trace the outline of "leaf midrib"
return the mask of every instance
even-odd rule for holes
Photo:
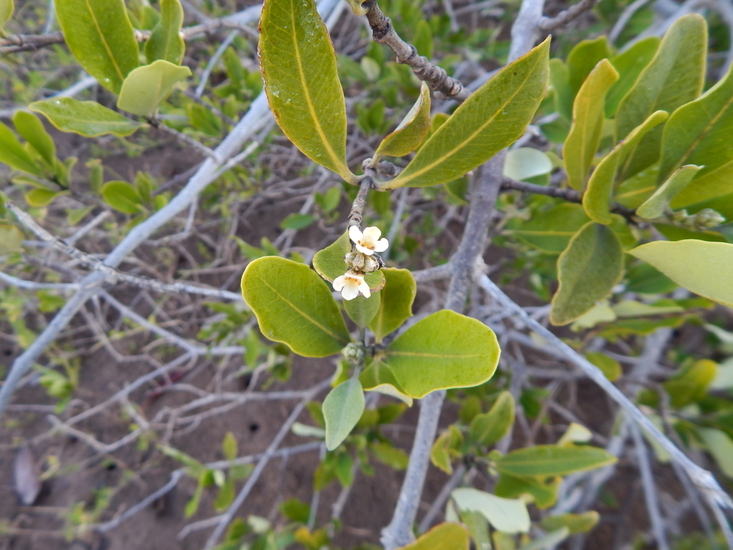
[[[85,0],[85,3],[88,9],[94,25],[98,33],[102,43],[104,47],[107,52],[109,58],[119,77],[120,81],[124,81],[124,76],[119,66],[116,61],[112,52],[100,27],[95,13],[94,12],[89,0]]]

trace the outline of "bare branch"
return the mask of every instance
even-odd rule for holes
[[[551,18],[543,17],[538,23],[538,30],[548,32],[566,24],[575,19],[584,13],[590,10],[597,4],[599,0],[581,0],[578,3],[571,6],[567,9],[562,11],[556,16]]]

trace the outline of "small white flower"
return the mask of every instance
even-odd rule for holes
[[[364,276],[350,270],[345,273],[347,274],[337,277],[332,283],[335,291],[340,291],[344,300],[351,300],[357,297],[361,293],[365,298],[369,298],[371,293],[369,286],[364,279]]]
[[[358,251],[367,255],[371,255],[375,252],[383,252],[388,248],[389,244],[386,238],[380,238],[381,232],[377,227],[366,227],[363,234],[357,226],[351,226],[349,229],[349,237],[355,244]]]

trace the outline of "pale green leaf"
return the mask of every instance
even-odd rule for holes
[[[133,28],[129,20],[126,8],[123,0],[55,0],[54,4],[58,20],[68,46],[74,56],[84,69],[112,92],[118,93],[126,76],[139,65],[139,51]]]
[[[518,181],[523,181],[540,175],[549,174],[553,168],[552,162],[546,153],[533,148],[525,147],[521,147],[507,152],[504,167],[504,175]]]
[[[671,406],[675,408],[680,408],[702,399],[706,396],[708,389],[716,377],[718,369],[718,364],[714,361],[707,359],[700,359],[690,366],[684,368],[672,378],[662,384],[664,388],[671,398]]]
[[[548,55],[550,43],[548,39],[527,54],[506,66],[461,104],[445,123],[421,146],[417,154],[400,175],[383,186],[388,189],[404,186],[417,187],[435,185],[449,182],[472,170],[521,137],[532,118],[543,96],[548,78]]]
[[[573,105],[573,120],[570,132],[563,147],[563,153],[567,175],[570,186],[579,191],[583,190],[589,170],[601,140],[604,116],[604,101],[606,94],[610,88],[618,79],[618,74],[611,64],[607,59],[602,59],[590,73],[578,92]]]
[[[582,425],[572,421],[565,432],[557,442],[557,445],[562,446],[572,446],[576,443],[587,443],[592,439],[593,434],[589,429]]]
[[[41,113],[58,129],[67,132],[73,132],[89,137],[93,137],[108,134],[112,134],[123,137],[130,135],[143,125],[139,122],[134,121],[93,101],[78,101],[72,98],[56,98],[30,103],[29,108],[33,111]]]
[[[613,288],[620,280],[623,274],[623,251],[620,243],[614,232],[607,226],[590,222],[583,227],[571,240],[567,248],[558,258],[558,275],[559,287],[552,300],[550,322],[555,325],[563,325],[571,322],[593,307],[599,301],[609,296]]]
[[[700,295],[733,308],[733,244],[686,239],[673,242],[665,241],[656,241],[642,245],[629,251],[630,254],[650,264],[679,285]]]
[[[587,40],[583,40],[573,47],[567,57],[568,77],[568,82],[573,95],[577,94],[591,72],[601,60],[611,57],[611,50],[606,36],[602,36],[595,39]]]
[[[14,8],[14,0],[0,0],[0,30],[1,32],[4,26],[11,18],[13,14]]]
[[[50,166],[54,166],[55,157],[56,153],[54,141],[45,129],[42,122],[33,114],[23,111],[17,111],[13,116],[13,123],[16,130]]]
[[[492,445],[504,437],[511,429],[514,423],[515,409],[515,403],[511,394],[507,391],[503,391],[498,397],[488,413],[480,414],[474,417],[471,423],[468,438],[470,441],[487,446]]]
[[[260,25],[259,54],[260,64],[268,100],[279,126],[285,134],[307,157],[337,173],[347,181],[354,182],[355,178],[346,164],[346,116],[344,95],[339,81],[335,54],[328,32],[317,11],[313,0],[267,0],[264,5]]]
[[[222,443],[222,451],[224,455],[227,460],[233,460],[237,457],[238,453],[238,446],[237,441],[235,437],[232,432],[227,432]]]
[[[412,406],[413,401],[412,397],[406,395],[400,384],[389,366],[380,360],[374,360],[360,375],[360,380],[365,391],[373,391],[394,397],[402,401],[409,406]]]
[[[374,317],[369,323],[369,327],[374,334],[377,342],[381,342],[384,337],[401,326],[407,318],[412,317],[412,307],[416,294],[416,284],[414,278],[409,270],[393,268],[386,268],[381,270],[386,280],[385,286],[380,293],[381,297],[379,309]]]
[[[727,477],[733,478],[733,442],[727,434],[720,430],[708,428],[698,428],[697,432],[703,441],[706,448],[714,458],[720,468]]]
[[[578,231],[582,227],[590,221],[581,205],[570,203],[562,203],[545,211],[537,213],[528,221],[524,221],[517,218],[512,219],[507,226],[507,231],[527,244],[549,254],[560,254],[566,249],[570,240]]]
[[[500,473],[499,478],[494,488],[495,495],[507,498],[514,498],[521,497],[527,501],[533,499],[538,508],[545,509],[553,505],[557,501],[561,478],[557,477],[552,478],[548,481],[540,480],[534,477],[520,477],[514,476],[504,473]]]
[[[317,274],[306,265],[281,258],[271,256],[257,259],[248,265],[243,275],[241,284],[243,297],[257,317],[262,334],[271,340],[286,343],[294,352],[307,357],[323,357],[339,352],[351,339],[337,304],[332,298],[330,290]]]
[[[180,34],[184,16],[180,0],[160,0],[161,18],[153,29],[151,34],[144,47],[147,62],[152,63],[157,60],[165,60],[177,65],[181,63],[185,50],[185,43]]]
[[[612,464],[617,461],[616,457],[603,449],[589,446],[579,446],[535,445],[537,446],[519,449],[511,452],[499,458],[495,461],[497,469],[502,473],[517,476],[559,476],[581,471],[589,470]]]
[[[442,310],[431,315],[415,324],[393,341],[385,351],[385,359],[406,394],[414,398],[421,398],[433,391],[441,389],[476,386],[488,380],[494,373],[499,359],[500,349],[495,334],[483,323],[448,310]]]
[[[18,251],[22,249],[23,233],[16,226],[0,221],[0,254],[6,254]]]
[[[313,258],[313,267],[319,275],[330,282],[345,273],[348,267],[344,259],[345,255],[353,250],[347,231],[332,244],[316,253]],[[365,281],[369,284],[371,292],[375,292],[382,289],[385,284],[385,276],[382,269],[365,275]]]
[[[425,57],[429,60],[433,57],[433,38],[430,23],[424,19],[420,19],[417,24],[415,33],[415,37],[413,42],[418,54]]]
[[[164,60],[158,60],[149,65],[139,67],[130,72],[123,83],[117,103],[117,108],[145,117],[150,117],[155,113],[159,105],[171,92],[175,84],[191,75],[190,68],[176,65]]]
[[[399,548],[398,550],[469,550],[470,538],[468,531],[461,525],[454,523],[443,523],[431,529],[412,543]]]
[[[653,219],[662,216],[669,208],[669,204],[673,198],[687,186],[702,167],[694,165],[687,165],[681,167],[671,174],[668,180],[656,190],[654,194],[650,197],[636,210],[636,214],[642,218]]]
[[[380,308],[382,297],[382,292],[371,293],[369,299],[359,294],[355,299],[343,301],[343,305],[346,312],[349,317],[358,327],[363,328],[369,325],[377,314]]]
[[[4,124],[0,122],[0,162],[7,164],[12,168],[33,174],[38,176],[42,176],[42,171],[34,159],[23,146],[10,128]]]
[[[56,196],[60,194],[60,192],[47,189],[35,188],[28,192],[25,196],[25,200],[30,206],[37,207],[44,207],[51,203]]]
[[[572,117],[572,109],[575,93],[571,88],[569,82],[569,72],[567,67],[560,59],[554,58],[549,60],[550,78],[550,82],[554,93],[555,105],[556,110],[569,121]]]
[[[663,111],[656,111],[645,120],[640,126],[636,128],[624,139],[619,142],[610,153],[605,156],[593,172],[588,182],[587,188],[583,196],[583,206],[589,217],[598,223],[609,224],[613,221],[609,211],[614,184],[618,171],[624,160],[632,150],[651,129],[657,126],[667,119],[668,114]]]
[[[605,110],[605,115],[609,118],[616,114],[620,102],[632,88],[644,68],[651,62],[659,47],[660,40],[656,35],[641,40],[622,53],[610,58],[612,64],[619,74],[619,78],[606,95]]]
[[[530,518],[525,503],[520,499],[508,499],[500,497],[472,488],[459,488],[452,491],[451,496],[460,510],[481,512],[496,530],[506,533],[525,533],[529,531],[530,525]]]
[[[325,440],[327,449],[331,451],[338,447],[349,434],[361,417],[364,410],[365,402],[363,391],[359,378],[351,378],[331,390],[323,402],[323,412],[326,428]]]
[[[599,368],[607,379],[611,381],[616,381],[622,376],[623,372],[620,363],[616,360],[600,352],[594,352],[590,351],[585,353],[585,358],[594,365]]]
[[[673,209],[682,208],[711,199],[720,197],[723,201],[728,202],[726,195],[733,193],[733,159],[725,164],[719,166],[712,170],[703,169],[671,202],[670,205]]]
[[[351,7],[353,13],[358,16],[364,16],[369,11],[363,7],[365,0],[348,0]]]
[[[430,128],[431,123],[430,114],[430,89],[424,81],[421,86],[420,94],[416,102],[394,131],[384,138],[377,149],[373,158],[372,165],[376,165],[383,156],[401,157],[410,153],[416,149],[425,138]]]
[[[487,519],[479,512],[475,512],[465,511],[459,514],[461,522],[468,528],[476,550],[491,550],[492,548]]]
[[[689,14],[675,21],[667,31],[653,60],[642,72],[634,86],[621,102],[618,109],[616,120],[617,138],[624,138],[655,111],[662,110],[670,113],[679,107],[695,99],[700,95],[704,82],[707,45],[707,29],[704,17],[696,14]],[[626,161],[623,171],[625,179],[653,164],[660,158],[660,148],[662,140],[662,128],[656,128],[647,135],[645,139],[636,145]]]
[[[135,187],[128,183],[123,181],[110,181],[103,186],[101,192],[103,198],[110,206],[119,211],[128,214],[137,214],[141,212],[140,206],[143,204],[143,199]]]
[[[535,539],[520,547],[520,550],[553,550],[557,545],[568,537],[570,533],[569,527],[562,527],[559,529],[555,530]]]
[[[559,515],[549,516],[542,519],[541,524],[542,528],[548,531],[553,531],[565,527],[569,528],[569,534],[585,533],[590,531],[598,524],[600,517],[597,511],[591,511],[580,514],[576,514],[568,513]]]

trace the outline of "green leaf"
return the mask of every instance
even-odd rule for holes
[[[369,448],[375,458],[379,461],[393,469],[399,471],[406,469],[409,462],[409,456],[401,449],[395,447],[390,444],[384,442],[376,441],[369,446]]]
[[[543,96],[548,78],[548,55],[550,43],[548,39],[527,54],[506,66],[461,104],[445,123],[422,145],[413,159],[398,177],[385,184],[383,188],[388,189],[404,186],[417,187],[435,185],[449,182],[472,170],[521,137],[536,111]]]
[[[661,110],[671,112],[698,97],[702,90],[705,73],[705,61],[707,46],[707,32],[704,18],[696,14],[689,14],[675,21],[665,34],[658,51],[651,63],[643,70],[635,85],[620,103],[616,119],[616,130],[619,138],[624,138],[655,111]],[[660,148],[662,140],[662,128],[656,128],[635,146],[624,167],[623,174],[625,179],[653,164],[660,158]]]
[[[180,34],[184,16],[183,10],[179,0],[161,0],[160,4],[161,14],[160,20],[153,29],[151,34],[144,47],[147,62],[152,63],[157,60],[165,60],[177,65],[181,63],[185,50],[185,43]]]
[[[622,376],[623,372],[618,361],[600,352],[594,352],[590,351],[585,353],[585,358],[590,362],[601,370],[606,378],[611,381],[616,381]]]
[[[338,77],[336,57],[328,32],[317,11],[313,0],[267,0],[264,5],[260,24],[259,57],[267,97],[278,124],[285,134],[307,157],[337,173],[347,181],[354,183],[355,177],[346,165],[346,128],[347,124],[344,95]]]
[[[659,37],[652,36],[639,41],[627,50],[611,58],[610,61],[619,74],[619,78],[606,95],[605,110],[606,117],[611,119],[615,114],[621,101],[634,85],[642,71],[651,61],[659,48],[660,41]]]
[[[570,533],[568,527],[561,527],[561,528],[534,539],[520,547],[520,550],[551,550],[557,547],[557,545],[568,537]]]
[[[718,364],[714,361],[708,359],[704,359],[696,362],[663,384],[664,389],[669,395],[671,399],[671,405],[675,408],[680,408],[704,398],[718,371]]]
[[[667,119],[668,114],[663,111],[656,111],[651,115],[638,127],[633,130],[626,138],[622,140],[603,158],[590,177],[587,188],[583,196],[583,206],[589,217],[598,223],[609,224],[613,221],[609,211],[614,184],[619,168],[632,150],[650,130],[663,122]]]
[[[311,507],[305,503],[296,498],[292,498],[287,500],[286,500],[279,505],[280,510],[283,515],[292,521],[306,524],[310,516]]]
[[[68,46],[74,56],[84,69],[93,76],[104,86],[114,93],[118,93],[126,76],[139,65],[138,56],[138,47],[133,28],[129,21],[126,8],[123,0],[56,0],[54,3],[58,20]]]
[[[254,312],[257,317],[262,334],[271,340],[287,344],[294,352],[307,357],[324,357],[338,352],[351,340],[342,315],[327,286],[315,272],[305,265],[278,257],[263,257],[250,263],[243,274],[241,287],[244,300]]]
[[[729,436],[721,430],[706,428],[698,428],[697,432],[703,441],[706,448],[714,458],[720,468],[727,477],[733,478],[733,442]]]
[[[322,409],[325,420],[326,438],[326,446],[329,451],[336,449],[350,433],[361,417],[364,410],[365,402],[363,391],[359,378],[355,377],[333,388],[324,400]]]
[[[583,190],[589,170],[599,146],[602,134],[604,115],[604,99],[609,89],[618,79],[619,75],[607,59],[602,59],[590,73],[578,92],[573,105],[573,120],[570,132],[563,147],[563,153],[568,179],[570,186],[579,191]]]
[[[142,123],[134,121],[93,101],[80,101],[70,98],[56,98],[30,103],[29,110],[42,113],[58,129],[65,132],[73,132],[89,137],[111,134],[123,137],[130,135],[142,126]]]
[[[530,147],[521,147],[507,152],[503,172],[505,176],[520,181],[525,181],[529,179],[540,175],[549,174],[553,168],[552,162],[546,153]]]
[[[623,274],[623,251],[620,243],[614,232],[607,226],[590,222],[583,227],[571,240],[567,248],[558,258],[558,275],[559,287],[552,300],[550,322],[555,325],[562,325],[570,323],[592,308],[597,302],[609,296],[613,288],[620,280]]]
[[[237,458],[238,452],[238,446],[237,441],[235,437],[231,432],[227,432],[222,443],[222,451],[226,459],[231,461]]]
[[[558,492],[561,482],[561,477],[554,477],[547,481],[541,480],[534,477],[520,477],[514,476],[504,473],[500,473],[499,478],[494,488],[496,495],[506,498],[519,498],[528,495],[532,498],[539,509],[546,509],[555,504],[558,497]]]
[[[394,397],[402,401],[409,406],[412,406],[413,401],[412,397],[406,395],[391,369],[387,364],[380,360],[374,360],[360,375],[360,380],[365,391],[373,391]]]
[[[45,129],[42,122],[33,114],[23,111],[17,111],[13,116],[13,123],[16,130],[50,166],[54,166],[55,157],[56,153],[54,141]]]
[[[469,550],[470,538],[468,531],[461,525],[454,523],[442,523],[429,531],[420,537],[414,542],[406,546],[401,547],[397,550]],[[349,0],[353,2],[357,0]]]
[[[104,200],[115,209],[126,214],[139,214],[141,210],[140,206],[143,206],[143,200],[136,188],[127,182],[121,181],[110,181],[104,185],[101,192]]]
[[[653,219],[662,216],[669,208],[669,204],[674,197],[688,185],[701,168],[700,166],[692,165],[686,165],[673,172],[667,181],[655,191],[655,193],[650,197],[636,210],[636,214],[642,218]]]
[[[157,60],[151,64],[134,69],[123,82],[117,103],[117,108],[145,117],[150,117],[155,113],[160,103],[165,100],[172,90],[175,84],[191,75],[189,67],[182,67],[164,60]]]
[[[36,207],[44,207],[51,203],[56,196],[61,192],[52,190],[39,188],[34,188],[25,195],[26,202],[31,206]]]
[[[424,19],[420,19],[417,24],[414,41],[414,45],[419,55],[426,57],[429,61],[433,56],[433,37],[430,23]]]
[[[537,213],[527,222],[515,218],[511,220],[507,227],[510,233],[529,245],[549,254],[560,254],[566,249],[570,240],[584,225],[588,223],[589,219],[581,205],[569,203],[562,203],[545,211]]]
[[[673,242],[657,241],[642,245],[629,251],[630,254],[650,264],[679,285],[700,295],[733,308],[733,244],[686,239]]]
[[[567,58],[568,74],[568,82],[573,95],[577,94],[586,80],[588,76],[601,60],[611,57],[611,50],[606,37],[602,36],[595,39],[582,41],[572,48]]]
[[[366,8],[362,7],[364,0],[348,0],[354,14],[361,17],[365,15],[368,11]]]
[[[296,230],[305,228],[312,224],[315,221],[316,217],[310,214],[290,213],[280,224],[281,229],[292,229]]]
[[[492,445],[504,437],[509,431],[514,423],[515,409],[515,404],[512,395],[507,391],[503,391],[499,396],[488,413],[476,415],[471,423],[468,437],[469,441],[488,446]]]
[[[14,8],[14,0],[0,0],[0,30],[1,32],[4,26],[11,18],[13,14]]]
[[[385,360],[407,395],[414,398],[421,398],[433,391],[441,389],[476,386],[486,381],[494,374],[500,353],[498,342],[492,330],[480,322],[449,310],[442,310],[431,315],[415,324],[393,341],[385,351]]]
[[[550,78],[550,82],[554,92],[555,106],[556,110],[569,121],[572,117],[572,109],[575,93],[571,88],[569,82],[569,72],[567,66],[559,59],[554,58],[549,60]]]
[[[410,153],[416,149],[425,138],[430,128],[431,123],[430,114],[430,89],[424,81],[421,85],[420,94],[416,102],[394,131],[389,134],[382,140],[373,157],[372,166],[376,165],[383,156],[401,157]]]
[[[0,123],[0,161],[8,165],[12,168],[33,174],[33,175],[42,176],[42,171],[34,159],[23,146],[17,138],[11,129],[2,123]]]
[[[382,299],[382,292],[373,293],[368,299],[361,295],[352,300],[344,300],[343,305],[346,312],[349,317],[358,327],[363,328],[369,325],[377,314],[380,308]]]
[[[586,446],[578,446],[574,447],[551,445],[535,445],[537,446],[519,449],[511,452],[499,458],[495,461],[497,469],[502,473],[517,476],[558,476],[565,475],[575,472],[590,470],[615,463],[617,459],[604,449]]]
[[[719,197],[728,205],[729,199],[725,196],[733,193],[733,159],[727,163],[719,166],[711,170],[704,168],[671,202],[671,207],[675,209],[685,207]]]
[[[460,488],[454,490],[450,495],[460,510],[481,512],[496,530],[506,533],[525,533],[529,531],[530,525],[530,518],[525,503],[520,499],[506,499],[472,488]]]
[[[569,513],[552,516],[548,516],[542,519],[541,524],[542,528],[547,531],[554,531],[566,526],[570,534],[585,533],[589,532],[598,524],[600,517],[597,511],[590,511],[580,514],[573,514]]]
[[[448,474],[452,474],[453,470],[451,462],[452,456],[456,450],[463,442],[463,438],[461,432],[451,425],[448,430],[444,431],[435,441],[431,449],[430,458],[433,465]]]
[[[22,250],[23,234],[16,226],[0,221],[0,254],[6,254]]]
[[[381,343],[384,337],[401,326],[412,314],[412,307],[416,294],[416,284],[414,278],[409,270],[393,268],[386,268],[381,270],[385,278],[385,285],[381,293],[381,299],[378,311],[369,323],[369,327],[373,332],[378,343]]]
[[[332,244],[316,253],[313,258],[313,266],[316,272],[329,282],[344,274],[347,269],[347,265],[344,259],[345,255],[353,250],[347,231],[343,235]],[[385,286],[385,276],[382,269],[365,275],[365,280],[369,285],[372,292],[380,290]]]
[[[464,511],[459,514],[461,521],[468,529],[471,535],[474,545],[477,550],[490,550],[492,548],[487,519],[479,512],[474,512]]]

